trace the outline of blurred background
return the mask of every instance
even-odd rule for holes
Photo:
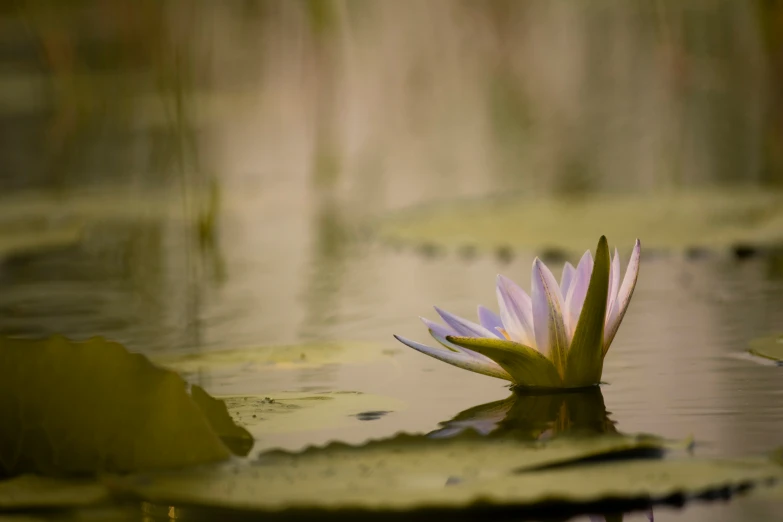
[[[151,329],[160,344],[193,345],[205,272],[225,278],[224,250],[262,249],[267,267],[279,256],[293,279],[275,289],[253,283],[258,292],[309,303],[332,285],[317,273],[346,254],[341,247],[349,226],[385,210],[435,200],[516,190],[530,194],[602,191],[647,191],[717,183],[778,184],[783,180],[782,2],[607,0],[587,3],[541,0],[462,1],[236,0],[221,2],[134,0],[16,0],[3,3],[0,13],[0,250],[17,254],[48,247],[47,262],[27,258],[18,273],[5,262],[5,278],[51,277],[21,303],[4,291],[0,331],[81,329],[76,325],[34,320],[41,315],[62,315],[67,304],[69,318],[99,307],[102,322],[131,323],[134,331]],[[101,279],[100,296],[82,286],[82,278]],[[279,270],[258,269],[277,283],[285,277]],[[51,248],[77,244],[62,260]],[[308,335],[308,325],[286,324],[286,330]],[[276,333],[269,340],[289,341],[300,335]],[[167,331],[185,326],[190,340]],[[291,302],[275,310],[302,308]]]
[[[404,430],[428,432],[464,410],[508,395],[499,381],[457,370],[400,347],[390,334],[425,340],[417,315],[433,316],[432,303],[471,318],[478,303],[493,305],[495,273],[502,272],[526,286],[534,251],[512,250],[500,256],[458,256],[396,250],[377,243],[365,227],[392,211],[501,193],[522,193],[529,197],[608,193],[664,193],[729,185],[775,189],[783,184],[783,2],[774,0],[598,0],[587,2],[560,0],[11,0],[0,5],[0,333],[33,338],[56,333],[79,339],[101,334],[147,354],[192,354],[240,348],[352,341],[362,347],[323,352],[328,364],[237,369],[190,376],[215,394],[356,390],[397,399],[395,413],[348,425],[319,439],[316,430],[284,440],[292,444],[322,442],[330,437],[360,441]],[[728,454],[770,449],[783,427],[778,373],[727,356],[744,351],[749,340],[783,330],[783,256],[774,251],[749,260],[645,257],[640,283],[605,370],[604,401],[620,431],[649,431],[677,438],[695,434],[715,453]]]

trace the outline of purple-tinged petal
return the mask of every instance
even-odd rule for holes
[[[456,331],[447,326],[444,326],[420,316],[420,319],[428,329],[433,337],[437,338],[438,337],[442,338],[444,341],[447,336],[455,335]],[[457,352],[462,352],[463,349],[446,341],[447,344],[441,343],[448,348]]]
[[[630,302],[638,277],[640,262],[641,245],[639,240],[637,239],[621,286],[607,318],[604,334],[604,356],[606,353],[614,338]]]
[[[561,294],[564,300],[566,299],[570,285],[572,284],[576,271],[574,267],[570,262],[566,262],[562,272],[560,286]]]
[[[456,352],[465,354],[483,360],[489,360],[486,356],[462,347],[448,341],[445,337],[455,335],[454,331],[448,327],[440,325],[422,317],[420,318],[428,329],[432,337],[442,345],[448,349]]]
[[[430,347],[417,342],[406,339],[400,336],[394,335],[397,340],[411,348],[439,360],[460,368],[489,376],[511,381],[512,379],[508,372],[501,367],[496,363],[488,359],[482,360],[468,355],[464,353],[458,353],[446,349]]]
[[[589,284],[593,268],[593,260],[591,252],[587,251],[580,260],[565,300],[564,320],[567,330],[569,342],[571,341],[580,315]]]
[[[610,314],[612,305],[616,299],[620,284],[620,277],[621,271],[619,254],[616,248],[614,255],[610,268],[609,286],[607,298],[607,309],[606,318],[608,318]]]
[[[459,317],[439,308],[436,305],[435,309],[442,319],[461,336],[474,337],[496,337],[495,333],[480,325]]]
[[[488,329],[500,338],[503,338],[501,334],[497,330],[498,327],[503,328],[503,324],[499,316],[487,308],[480,305],[478,308],[478,315],[481,325]]]
[[[524,290],[511,280],[498,274],[496,291],[500,312],[500,317],[504,328],[512,340],[535,348],[532,309],[531,299]]]
[[[540,352],[552,360],[562,379],[564,377],[568,350],[568,341],[563,316],[564,305],[558,283],[551,272],[537,257],[533,263],[532,280],[532,304],[535,339]]]

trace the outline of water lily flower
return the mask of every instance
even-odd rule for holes
[[[622,284],[619,254],[616,249],[611,262],[607,240],[603,235],[599,241],[594,259],[589,250],[584,254],[576,267],[566,262],[559,285],[549,269],[537,257],[533,263],[530,295],[506,277],[498,274],[496,291],[499,305],[499,316],[483,306],[478,307],[479,324],[471,322],[435,307],[446,326],[422,318],[430,333],[442,347],[432,347],[394,335],[397,340],[420,352],[463,369],[510,381],[517,387],[553,389],[586,387],[599,384],[603,367],[603,360],[614,338],[631,299],[638,276],[641,246],[637,238]]]

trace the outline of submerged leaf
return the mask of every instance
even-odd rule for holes
[[[601,377],[603,365],[603,343],[610,270],[610,261],[608,245],[605,236],[601,236],[597,247],[593,269],[584,303],[577,324],[568,354],[566,376],[566,385],[572,387],[578,387],[595,385],[599,383]]]
[[[751,342],[749,352],[753,355],[772,361],[783,364],[783,336],[779,336],[777,337],[772,337],[755,340]]]
[[[273,452],[262,455],[256,463],[178,473],[163,473],[130,478],[123,486],[143,500],[164,504],[185,504],[279,513],[283,510],[312,510],[357,509],[375,511],[394,511],[424,509],[459,510],[472,507],[503,506],[525,507],[545,502],[587,503],[610,499],[658,500],[677,494],[696,494],[769,480],[783,475],[783,470],[769,461],[753,460],[715,461],[694,460],[649,460],[617,461],[610,458],[634,450],[661,448],[658,439],[612,436],[577,439],[556,439],[548,443],[526,443],[512,439],[484,439],[475,435],[439,440],[407,436],[397,437],[356,448],[338,444],[297,454]],[[602,456],[610,461],[591,463]]]
[[[42,341],[0,338],[0,453],[0,474],[14,475],[26,472],[51,473],[90,473],[98,471],[134,471],[190,465],[226,459],[230,453],[186,391],[186,384],[177,374],[155,367],[142,355],[129,353],[119,344],[99,338],[76,342],[57,336]]]
[[[473,338],[448,336],[447,341],[482,354],[496,362],[511,375],[516,384],[527,387],[546,388],[558,388],[562,386],[562,382],[553,363],[543,355],[534,349],[512,341],[503,340],[492,338]]]

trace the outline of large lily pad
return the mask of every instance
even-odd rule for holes
[[[753,189],[726,188],[691,192],[682,191],[634,195],[591,195],[578,198],[562,199],[532,198],[522,195],[447,204],[400,212],[378,223],[376,229],[379,236],[391,241],[418,244],[436,244],[449,247],[469,246],[490,251],[502,247],[516,247],[538,251],[552,250],[571,252],[582,252],[591,248],[593,239],[605,234],[618,247],[630,249],[636,238],[642,238],[646,249],[722,248],[741,244],[764,245],[780,243],[783,239],[783,192]]]
[[[51,228],[38,228],[22,227],[17,230],[0,230],[0,256],[4,256],[32,251],[71,246],[79,243],[81,236],[81,227],[77,225],[69,225]]]
[[[0,197],[0,224],[34,222],[38,221],[58,222],[67,221],[76,222],[117,219],[122,220],[159,219],[163,218],[180,219],[191,217],[185,214],[182,194],[174,190],[141,190],[120,187],[108,189],[93,189],[73,190],[66,193],[48,193],[37,191],[15,194],[11,197]],[[206,195],[199,196],[206,201]]]
[[[328,341],[324,342],[292,345],[247,347],[243,348],[174,355],[153,356],[156,363],[183,374],[200,374],[207,372],[227,369],[254,372],[264,368],[285,369],[297,369],[318,367],[330,364],[360,363],[374,360],[385,355],[380,346],[367,343],[351,341]]]
[[[0,511],[13,511],[32,508],[40,509],[49,508],[75,508],[107,503],[111,497],[108,490],[103,484],[91,479],[64,479],[27,474],[10,479],[0,481]]]
[[[396,399],[351,391],[315,393],[287,392],[274,393],[267,396],[249,396],[223,397],[229,412],[235,421],[248,429],[256,441],[257,447],[267,447],[302,448],[303,441],[312,440],[314,433],[323,443],[334,439],[334,430],[350,429],[355,431],[365,421],[378,419],[388,414],[404,409],[406,404]]]
[[[225,426],[228,419],[203,412],[186,391],[186,384],[177,374],[154,366],[144,356],[127,352],[121,345],[99,338],[76,342],[55,336],[44,341],[0,338],[0,475],[14,475],[27,472],[51,474],[109,471],[133,471],[184,466],[226,459],[231,454],[212,426]]]
[[[423,442],[421,438],[405,436],[355,447],[336,444],[299,453],[269,452],[252,465],[236,465],[187,473],[165,473],[141,476],[127,481],[124,486],[144,500],[165,504],[186,504],[270,512],[289,510],[349,510],[396,511],[422,509],[462,509],[472,506],[530,506],[542,503],[592,503],[609,499],[661,500],[676,494],[696,495],[712,490],[745,486],[780,478],[783,470],[766,459],[731,460],[646,460],[591,462],[599,458],[661,448],[661,441],[653,438],[613,436],[586,438],[559,438],[546,443],[525,443],[511,439],[484,439],[466,434],[452,439]]]
[[[776,337],[769,337],[755,340],[751,342],[749,352],[753,355],[760,357],[778,364],[779,365],[783,365],[783,336],[778,336]]]

